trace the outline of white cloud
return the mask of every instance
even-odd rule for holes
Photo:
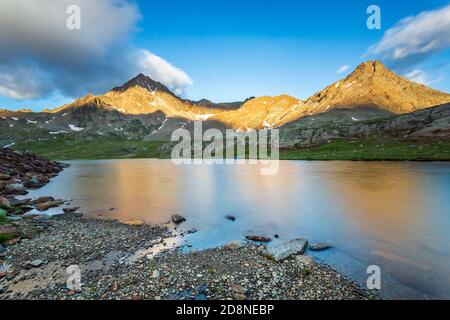
[[[421,84],[428,85],[428,86],[436,83],[442,80],[442,76],[436,79],[429,79],[429,76],[422,70],[418,69],[414,69],[409,72],[404,75],[404,76],[410,80]]]
[[[168,62],[160,57],[146,50],[139,50],[134,56],[139,71],[147,75],[156,81],[160,81],[177,94],[183,94],[188,86],[192,85],[192,81],[186,73],[180,69],[172,65]]]
[[[337,73],[342,73],[349,69],[349,66],[348,65],[344,65],[340,67],[336,72]]]
[[[192,82],[186,74],[163,59],[145,50],[131,48],[130,38],[136,30],[141,16],[138,8],[133,0],[41,0],[37,1],[23,0],[0,0],[0,95],[8,96],[17,99],[44,98],[52,94],[60,94],[66,97],[78,97],[88,92],[101,93],[125,82],[140,72],[145,73],[180,93]],[[66,25],[67,16],[66,10],[69,5],[78,5],[81,10],[81,30],[69,30]]]
[[[417,15],[400,20],[395,26],[387,30],[381,40],[370,48],[368,54],[379,56],[395,64],[410,66],[422,61],[431,54],[450,47],[450,5],[440,9],[429,11],[425,11]]]

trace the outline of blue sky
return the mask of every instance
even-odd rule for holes
[[[372,50],[367,56],[362,57],[370,48],[381,40],[387,31],[405,17],[416,16],[422,12],[442,9],[449,5],[449,1],[436,0],[418,1],[369,1],[359,0],[335,1],[294,1],[242,0],[186,1],[138,1],[134,3],[137,16],[133,16],[118,46],[132,50],[147,50],[182,71],[191,80],[183,88],[183,96],[192,99],[206,98],[215,101],[236,101],[252,96],[288,94],[300,98],[306,98],[352,71],[359,63],[372,58],[380,59],[396,71],[420,79],[435,88],[450,93],[450,79],[449,75],[450,51],[444,38],[440,47],[425,54],[411,54],[404,59],[406,66],[389,57],[395,48],[380,51]],[[80,87],[75,95],[59,87],[64,78],[55,82],[49,90],[41,90],[43,94],[20,100],[0,95],[0,108],[30,108],[38,110],[71,101],[77,94],[102,93],[114,82],[118,86],[130,76],[117,72],[108,77],[111,67],[106,65],[99,69],[99,74],[112,81],[94,81]],[[373,3],[381,8],[381,30],[369,30],[366,26],[366,8]],[[37,75],[46,74],[50,79],[58,78],[52,74],[64,68],[63,62],[56,67],[47,61],[38,65],[42,70]],[[153,72],[158,66],[152,66],[143,71]],[[336,73],[342,66],[348,66],[347,71]],[[45,69],[46,65],[52,70],[49,76]],[[442,36],[442,30],[435,30],[437,36]],[[53,50],[51,41],[47,50]],[[27,60],[32,60],[34,56],[27,56]],[[0,66],[3,57],[0,52]],[[445,20],[449,15],[442,14]],[[400,26],[405,29],[414,27]],[[88,70],[97,69],[90,66]]]

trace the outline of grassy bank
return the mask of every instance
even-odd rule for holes
[[[407,141],[397,139],[373,137],[348,140],[339,139],[323,145],[309,148],[290,150],[284,150],[280,151],[280,158],[284,160],[400,160],[412,160],[417,161],[424,160],[429,160],[450,161],[450,141],[428,142]]]
[[[113,159],[136,158],[158,158],[160,155],[159,147],[165,142],[149,142],[121,139],[103,138],[79,139],[64,137],[59,137],[46,141],[20,142],[13,147],[19,150],[28,150],[41,156],[54,160],[67,160],[90,159]]]
[[[324,145],[308,148],[300,149],[280,150],[280,159],[285,160],[418,160],[431,160],[450,161],[450,141],[430,142],[417,142],[375,137],[348,140],[338,139]],[[166,142],[149,142],[121,139],[102,138],[84,139],[78,139],[58,137],[49,141],[38,141],[17,143],[14,147],[20,150],[28,150],[45,157],[56,160],[95,159],[153,158],[161,157],[160,146]]]

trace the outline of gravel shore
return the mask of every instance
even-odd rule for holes
[[[7,248],[0,258],[5,269],[0,281],[0,299],[225,299],[372,299],[376,297],[329,267],[315,262],[305,256],[294,256],[281,262],[272,261],[262,254],[266,247],[245,241],[242,246],[227,246],[185,254],[170,246],[171,239],[183,237],[181,233],[165,226],[129,225],[117,221],[83,218],[76,214],[65,214],[45,221],[25,220],[17,224],[19,228],[32,224],[41,228],[41,234],[30,240],[23,240]],[[81,290],[72,290],[66,285],[69,275],[67,267],[77,265],[81,271]]]

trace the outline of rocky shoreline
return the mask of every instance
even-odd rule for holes
[[[27,154],[18,153],[10,149],[0,149],[1,207],[5,214],[0,226],[0,235],[4,234],[0,251],[0,299],[158,299],[226,299],[231,300],[262,299],[377,299],[376,295],[364,289],[326,265],[313,261],[310,257],[303,255],[307,242],[303,239],[295,239],[282,248],[270,249],[260,242],[249,241],[235,241],[222,247],[187,253],[182,252],[184,234],[172,221],[160,226],[152,226],[136,222],[123,222],[102,219],[84,218],[77,208],[69,208],[70,203],[64,200],[49,198],[18,200],[15,195],[25,195],[30,187],[42,186],[63,169],[64,165]],[[44,214],[31,215],[26,212],[60,206],[62,214],[50,217]]]

